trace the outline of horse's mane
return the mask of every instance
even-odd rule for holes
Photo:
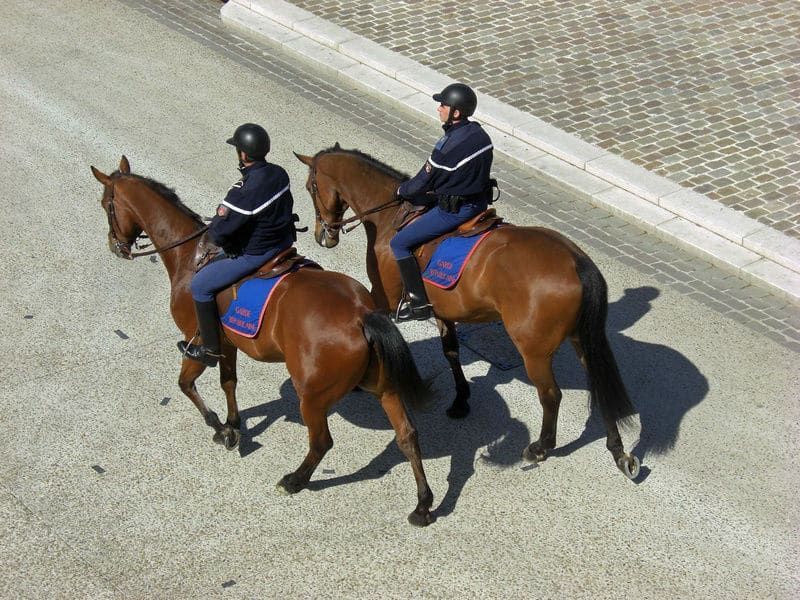
[[[155,192],[163,197],[186,215],[203,224],[203,218],[187,206],[181,201],[175,190],[156,180],[143,176],[130,173],[125,176],[138,180],[149,187]]]
[[[350,150],[341,148],[337,145],[321,151],[317,153],[316,158],[329,153],[342,153],[356,157],[364,161],[382,173],[399,181],[404,181],[410,179],[409,175],[398,170],[359,150],[354,149]]]

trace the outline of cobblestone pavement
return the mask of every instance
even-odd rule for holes
[[[640,0],[615,4],[599,0],[491,0],[474,2],[395,0],[289,0],[293,4],[457,80],[468,82],[483,92],[664,177],[703,194],[791,236],[800,239],[800,2],[793,0],[730,1]]]
[[[661,284],[678,290],[717,310],[730,318],[800,352],[800,311],[789,303],[674,246],[601,209],[576,201],[573,194],[542,183],[532,171],[496,154],[494,172],[503,191],[503,201],[521,209],[530,217],[529,223],[536,223],[560,231],[580,244],[593,256],[600,253],[650,275]],[[420,156],[426,156],[437,132],[430,132],[430,122],[409,125],[408,117],[378,103],[364,93],[318,77],[301,64],[286,62],[278,52],[261,52],[258,40],[241,37],[221,23],[218,12],[220,4],[213,0],[151,0],[119,0],[124,3],[162,22],[180,34],[189,35],[205,45],[216,48],[262,75],[279,80],[285,85],[315,96],[330,109],[346,116],[357,127],[364,128],[376,136],[417,150]]]

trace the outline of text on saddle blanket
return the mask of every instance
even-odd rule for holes
[[[456,236],[447,238],[439,244],[429,262],[422,275],[424,281],[442,289],[452,288],[458,281],[470,257],[478,246],[494,229],[489,229],[479,236],[467,237]]]
[[[270,276],[257,276],[246,280],[235,287],[234,298],[225,313],[220,319],[223,327],[241,336],[251,338],[257,335],[264,318],[271,296],[278,284],[286,277],[304,267],[321,268],[318,264],[311,260],[306,258],[294,263],[290,269],[281,273]]]
[[[426,243],[415,251],[419,266],[422,271],[423,280],[437,287],[444,289],[449,289],[456,285],[464,268],[475,250],[488,234],[500,227],[511,226],[498,217],[494,209],[489,209],[461,225],[457,230]]]

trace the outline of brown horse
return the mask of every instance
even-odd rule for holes
[[[378,311],[365,286],[341,273],[305,268],[292,273],[275,286],[259,333],[251,339],[224,330],[220,380],[227,399],[228,415],[224,426],[199,395],[194,382],[206,368],[204,364],[184,358],[178,383],[215,431],[214,440],[230,449],[238,445],[240,420],[235,394],[237,348],[258,361],[285,363],[298,396],[302,418],[308,430],[309,452],[298,469],[280,479],[279,490],[295,494],[306,486],[320,461],[333,444],[327,421],[328,409],[357,386],[377,395],[395,431],[398,445],[411,464],[417,486],[418,505],[408,518],[413,525],[424,526],[431,522],[430,509],[433,499],[423,468],[417,433],[406,412],[404,402],[417,407],[430,395],[426,384],[422,381],[409,349],[398,329],[384,313]],[[137,255],[130,250],[143,231],[149,237],[167,269],[171,283],[170,307],[173,319],[188,341],[196,335],[197,323],[189,286],[195,270],[195,257],[199,238],[206,228],[201,218],[182,203],[174,192],[158,182],[132,174],[128,160],[123,156],[117,171],[108,176],[91,166],[92,174],[105,186],[101,202],[109,223],[108,243],[113,255],[130,260]],[[217,295],[218,308],[223,315],[233,298],[230,287]]]
[[[461,368],[455,322],[484,322],[501,320],[524,361],[529,380],[536,386],[543,411],[540,438],[527,447],[522,455],[529,461],[541,461],[555,445],[558,412],[562,394],[552,371],[553,354],[568,337],[587,372],[591,402],[601,410],[607,434],[607,445],[618,467],[632,480],[639,474],[639,458],[625,453],[617,423],[628,419],[634,412],[605,333],[608,302],[606,282],[592,260],[575,244],[555,231],[537,227],[508,226],[496,229],[477,247],[454,288],[447,290],[425,285],[438,323],[443,349],[455,379],[456,397],[448,412],[451,417],[464,417],[469,411],[469,387]],[[402,295],[401,277],[389,246],[399,201],[392,201],[394,191],[407,176],[359,151],[341,149],[338,144],[311,157],[294,154],[310,168],[306,187],[312,198],[317,216],[315,238],[320,245],[330,248],[337,245],[340,231],[350,222],[364,223],[367,239],[367,271],[375,301],[384,309],[395,309]],[[356,216],[342,220],[349,207]]]

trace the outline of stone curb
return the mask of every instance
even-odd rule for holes
[[[486,127],[498,151],[537,171],[549,181],[578,193],[592,204],[603,207],[640,227],[703,257],[718,266],[795,304],[800,305],[800,242],[702,195],[659,176],[491,97],[479,95],[479,108],[474,116]],[[338,77],[400,104],[424,117],[434,120],[431,95],[452,82],[450,78],[282,0],[229,0],[221,9],[222,20],[227,24],[272,41],[310,61],[332,69]]]

